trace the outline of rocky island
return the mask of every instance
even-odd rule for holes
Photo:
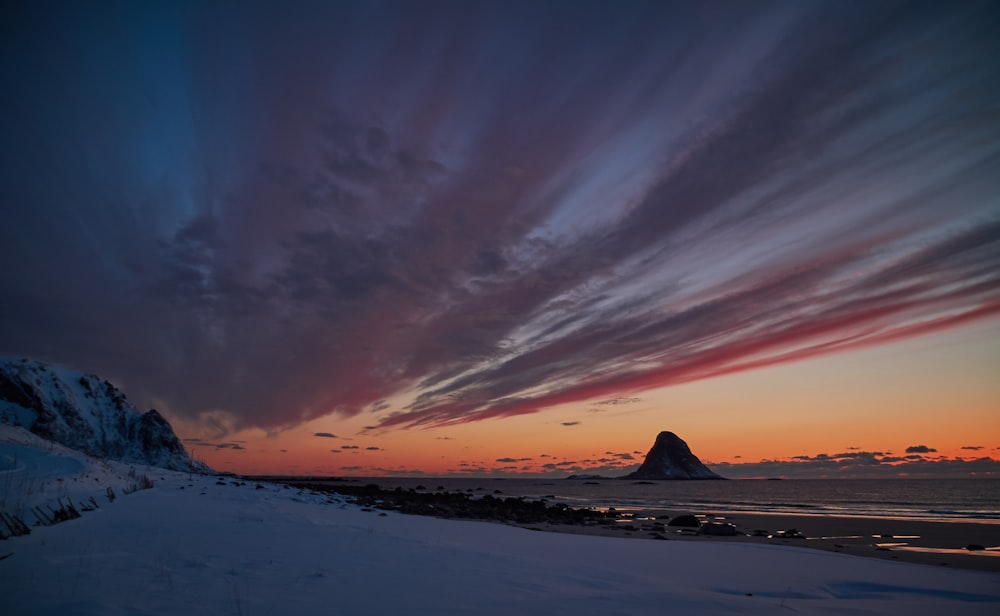
[[[644,461],[637,470],[620,478],[634,480],[702,480],[707,479],[720,480],[725,478],[712,471],[699,460],[697,456],[692,453],[687,443],[672,432],[664,431],[659,433],[653,446],[646,455]]]

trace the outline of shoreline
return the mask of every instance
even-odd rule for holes
[[[745,508],[737,509],[728,509],[724,507],[701,507],[704,511],[719,512],[723,515],[736,516],[791,518],[806,518],[860,520],[914,522],[940,524],[956,524],[993,525],[1000,526],[1000,519],[994,518],[987,519],[960,517],[913,516],[895,515],[868,515],[857,513],[815,513],[791,511],[774,511]],[[657,508],[638,506],[619,506],[614,508],[619,512],[640,515],[649,513],[679,511],[680,509]],[[598,507],[597,510],[606,510],[608,507]]]
[[[591,510],[572,513],[555,505],[537,517],[568,520],[577,514],[588,524],[567,525],[573,533],[533,532],[496,518],[503,505],[525,516],[544,505],[491,495],[467,510],[485,516],[474,521],[404,514],[403,506],[439,505],[452,514],[466,500],[442,495],[403,495],[390,510],[371,506],[353,496],[299,486],[162,472],[154,489],[122,494],[112,504],[101,501],[100,511],[3,543],[11,556],[0,560],[0,592],[9,613],[88,613],[211,614],[245,612],[380,614],[386,613],[578,616],[582,614],[662,615],[666,611],[688,614],[717,613],[762,616],[785,612],[875,614],[993,616],[1000,601],[1000,574],[953,567],[926,567],[776,545],[741,545],[726,539],[695,538],[627,541],[623,522]],[[55,496],[68,486],[75,500],[105,485],[128,486],[131,467],[88,461],[81,481],[46,484],[45,493]],[[397,495],[353,485],[360,497],[383,501]],[[609,537],[594,536],[601,521]],[[543,530],[566,528],[542,523]]]
[[[698,534],[695,530],[656,526],[656,518],[682,512],[644,511],[632,518],[616,519],[616,527],[560,525],[524,525],[534,530],[640,539],[655,539],[653,533],[658,533],[670,540],[752,543],[815,549],[858,556],[918,564],[958,568],[1000,573],[1000,525],[990,523],[873,518],[763,513],[725,512],[719,511],[696,515],[704,521],[733,524],[739,534],[735,536],[717,536]],[[804,538],[781,537],[777,531],[794,531]],[[965,548],[972,543],[989,549],[974,552]],[[754,536],[755,531],[766,531],[768,536]]]
[[[389,511],[442,518],[486,521],[539,531],[633,539],[751,543],[798,547],[901,562],[1000,573],[1000,524],[990,521],[930,520],[882,517],[857,517],[833,515],[712,510],[688,511],[630,508],[602,510],[574,507],[529,496],[471,494],[445,491],[418,491],[401,487],[383,488],[377,484],[301,481],[278,482],[320,492],[333,492],[350,497],[367,511]],[[697,533],[698,529],[670,526],[668,521],[682,515],[695,515],[702,524],[717,523],[733,534],[723,536]],[[981,546],[983,550],[969,550],[966,546]]]

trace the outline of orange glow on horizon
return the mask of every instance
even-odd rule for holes
[[[220,440],[197,434],[195,424],[180,424],[179,435],[204,438],[204,443],[185,443],[194,455],[217,469],[249,474],[307,474],[372,476],[398,474],[569,474],[593,468],[624,473],[640,463],[660,430],[670,430],[682,437],[701,460],[709,464],[740,464],[857,452],[877,452],[886,456],[904,457],[908,447],[925,446],[934,450],[921,455],[928,461],[1000,459],[1000,386],[992,376],[1000,372],[1000,351],[993,349],[1000,322],[983,327],[936,335],[881,347],[756,370],[637,394],[622,392],[618,404],[571,403],[516,417],[455,425],[446,428],[372,431],[364,427],[374,422],[371,414],[347,418],[331,415],[270,436],[259,430],[242,431]],[[313,436],[317,433],[333,433],[337,438]]]

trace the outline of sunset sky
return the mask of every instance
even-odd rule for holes
[[[222,470],[261,473],[383,474],[624,472],[638,464],[660,430],[672,430],[725,476],[1000,475],[1000,36],[1000,5],[994,2],[793,2],[22,2],[6,10],[0,26],[0,135],[0,354],[46,360],[97,374],[121,387],[138,407],[163,411],[195,456]]]

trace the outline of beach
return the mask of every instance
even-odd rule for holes
[[[538,496],[536,488],[553,489],[553,485],[528,486],[529,497],[518,492],[520,485],[512,481],[476,482],[486,486],[502,485],[505,490],[480,488],[473,492],[426,489],[424,483],[442,488],[467,485],[440,478],[399,482],[385,477],[380,484],[365,483],[368,479],[354,482],[292,481],[292,485],[356,496],[362,504],[375,508],[455,519],[476,519],[522,527],[537,531],[635,539],[764,544],[815,549],[858,556],[918,564],[993,572],[1000,572],[1000,523],[985,521],[931,520],[884,516],[879,517],[768,513],[703,509],[602,508],[596,511],[582,508],[563,509]],[[694,516],[704,529],[670,525],[678,516]],[[713,529],[726,534],[712,535],[705,532]]]
[[[865,557],[936,566],[1000,572],[1000,524],[922,521],[887,518],[867,518],[774,514],[723,513],[717,512],[701,516],[706,521],[733,524],[740,534],[736,536],[715,536],[699,534],[694,530],[657,525],[656,517],[681,515],[677,512],[659,511],[636,512],[636,517],[622,519],[611,525],[525,525],[536,530],[641,539],[653,539],[657,534],[671,540],[706,542],[729,542],[778,545],[816,549]],[[796,530],[805,538],[781,538],[776,532]],[[971,551],[965,548],[973,543],[990,549]],[[753,536],[754,531],[767,531],[767,536]]]
[[[888,613],[990,615],[1000,606],[1000,574],[964,567],[949,555],[949,566],[921,566],[900,551],[898,560],[872,558],[871,540],[862,538],[838,554],[822,540],[701,537],[665,528],[656,541],[645,528],[663,520],[606,516],[606,512],[572,510],[492,493],[468,499],[489,505],[479,516],[505,510],[540,511],[555,519],[579,519],[586,523],[535,526],[509,519],[459,520],[385,510],[385,494],[360,504],[355,496],[233,476],[195,475],[97,460],[61,447],[41,443],[22,431],[18,444],[0,442],[0,495],[10,513],[31,522],[31,533],[0,540],[0,590],[6,614],[309,614],[523,614],[579,616],[585,614],[767,615],[788,610],[812,614],[878,615]],[[809,536],[819,533],[919,532],[932,540],[968,541],[960,525],[883,525],[793,517],[727,517],[742,528],[778,529],[793,524]],[[62,507],[72,501],[80,516],[53,525],[35,525],[32,510]],[[440,497],[427,494],[408,499],[424,507]]]

